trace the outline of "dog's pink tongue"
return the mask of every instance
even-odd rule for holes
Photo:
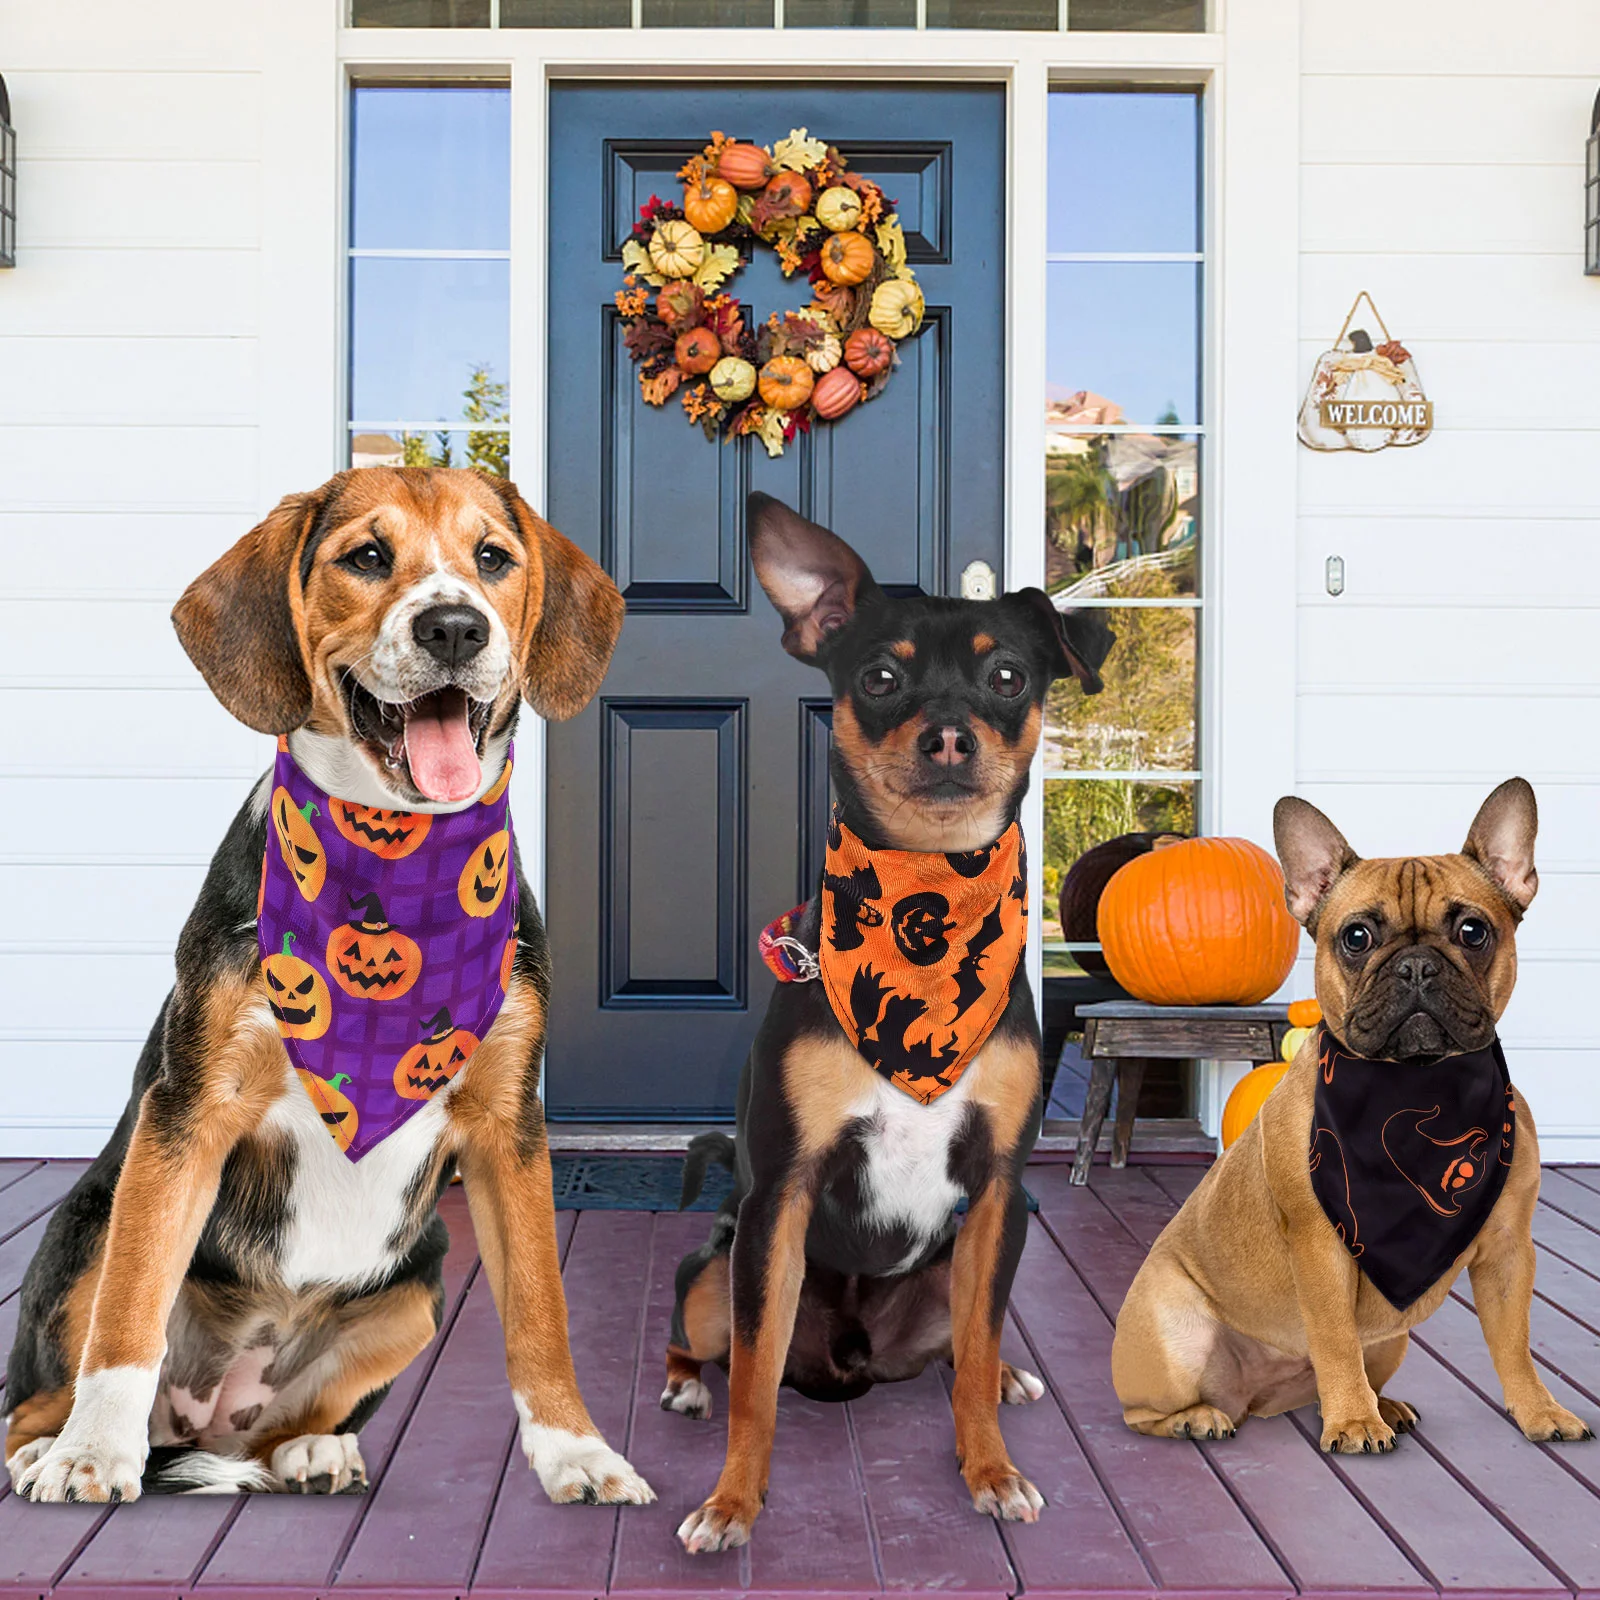
[[[419,790],[430,800],[446,804],[471,798],[480,784],[482,774],[469,723],[466,695],[445,689],[418,702],[406,713],[404,742],[412,779]]]

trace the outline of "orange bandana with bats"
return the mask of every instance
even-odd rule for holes
[[[1025,859],[1019,825],[1013,823],[994,844],[972,852],[952,854],[871,849],[835,819],[831,823],[822,886],[819,971],[835,1016],[862,1056],[881,1074],[925,1105],[954,1086],[1003,1013],[1025,944],[1028,912]]]

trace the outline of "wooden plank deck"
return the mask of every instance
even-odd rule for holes
[[[538,1600],[542,1597],[861,1597],[930,1589],[976,1600],[1015,1596],[1337,1597],[1341,1600],[1516,1600],[1520,1597],[1600,1597],[1600,1446],[1532,1446],[1505,1419],[1466,1283],[1420,1332],[1395,1387],[1421,1409],[1422,1427],[1391,1457],[1326,1458],[1317,1449],[1314,1415],[1250,1421],[1230,1442],[1147,1441],[1124,1429],[1107,1374],[1114,1314],[1148,1245],[1203,1173],[1193,1165],[1096,1169],[1089,1190],[1070,1188],[1065,1166],[1034,1166],[1027,1182],[1039,1200],[1005,1331],[1005,1353],[1046,1380],[1046,1398],[1002,1415],[1013,1453],[1051,1502],[1038,1526],[999,1526],[972,1513],[954,1465],[948,1374],[935,1372],[836,1407],[784,1393],[769,1503],[749,1548],[720,1557],[685,1557],[672,1529],[713,1484],[722,1452],[726,1386],[711,1373],[718,1419],[704,1426],[657,1409],[676,1261],[705,1235],[708,1217],[634,1212],[564,1212],[559,1218],[575,1358],[591,1409],[606,1434],[656,1485],[662,1500],[645,1511],[549,1506],[517,1450],[497,1321],[459,1190],[443,1202],[455,1243],[446,1264],[446,1314],[440,1337],[404,1376],[362,1437],[373,1485],[367,1497],[162,1497],[119,1508],[29,1506],[0,1486],[0,1595],[275,1600],[374,1596]],[[1540,1270],[1533,1319],[1535,1356],[1558,1397],[1591,1419],[1600,1418],[1600,1169],[1547,1169],[1535,1230]],[[22,1273],[48,1217],[82,1163],[0,1161],[0,1345],[10,1346]]]

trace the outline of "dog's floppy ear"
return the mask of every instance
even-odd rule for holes
[[[1534,863],[1534,846],[1537,829],[1537,809],[1534,791],[1525,779],[1515,777],[1502,783],[1487,797],[1472,824],[1461,853],[1481,866],[1507,899],[1518,919],[1527,909],[1538,889],[1538,876]]]
[[[287,496],[258,524],[189,586],[171,614],[181,644],[221,704],[240,721],[259,732],[278,735],[299,728],[311,714],[312,695],[292,609],[291,586],[302,547],[333,485],[314,492]]]
[[[1285,900],[1292,915],[1313,934],[1321,905],[1338,878],[1360,859],[1340,832],[1320,810],[1296,796],[1285,796],[1276,803],[1273,820],[1276,850],[1285,875]]]
[[[882,595],[861,557],[834,533],[802,517],[774,497],[758,492],[750,495],[747,502],[748,543],[756,576],[785,623],[782,647],[798,659],[813,664],[828,637],[843,627],[864,600]]]
[[[1006,594],[1006,600],[1025,608],[1046,630],[1055,654],[1056,676],[1075,676],[1086,694],[1098,694],[1104,686],[1099,670],[1108,657],[1117,637],[1106,621],[1103,609],[1089,607],[1059,611],[1045,592],[1037,588],[1029,587]]]
[[[546,720],[566,720],[578,714],[591,701],[605,676],[623,623],[625,604],[611,579],[600,566],[536,514],[509,481],[493,480],[493,487],[543,573],[542,594],[530,585],[528,605],[538,607],[523,659],[522,695]]]

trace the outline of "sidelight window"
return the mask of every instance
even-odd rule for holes
[[[349,457],[350,465],[469,466],[508,476],[510,440],[509,339],[510,204],[509,171],[510,94],[504,86],[360,85],[352,89],[349,275]]]
[[[1072,927],[1060,921],[1061,889],[1078,860],[1094,847],[1141,832],[1195,832],[1202,775],[1198,716],[1202,629],[1201,492],[1205,437],[1201,401],[1201,316],[1200,97],[1195,91],[1060,90],[1050,100],[1047,343],[1046,585],[1058,607],[1099,609],[1116,636],[1099,696],[1083,696],[1070,680],[1052,691],[1045,723],[1044,898],[1045,973],[1061,976],[1100,972],[1091,893]],[[1068,919],[1082,896],[1069,896]]]

